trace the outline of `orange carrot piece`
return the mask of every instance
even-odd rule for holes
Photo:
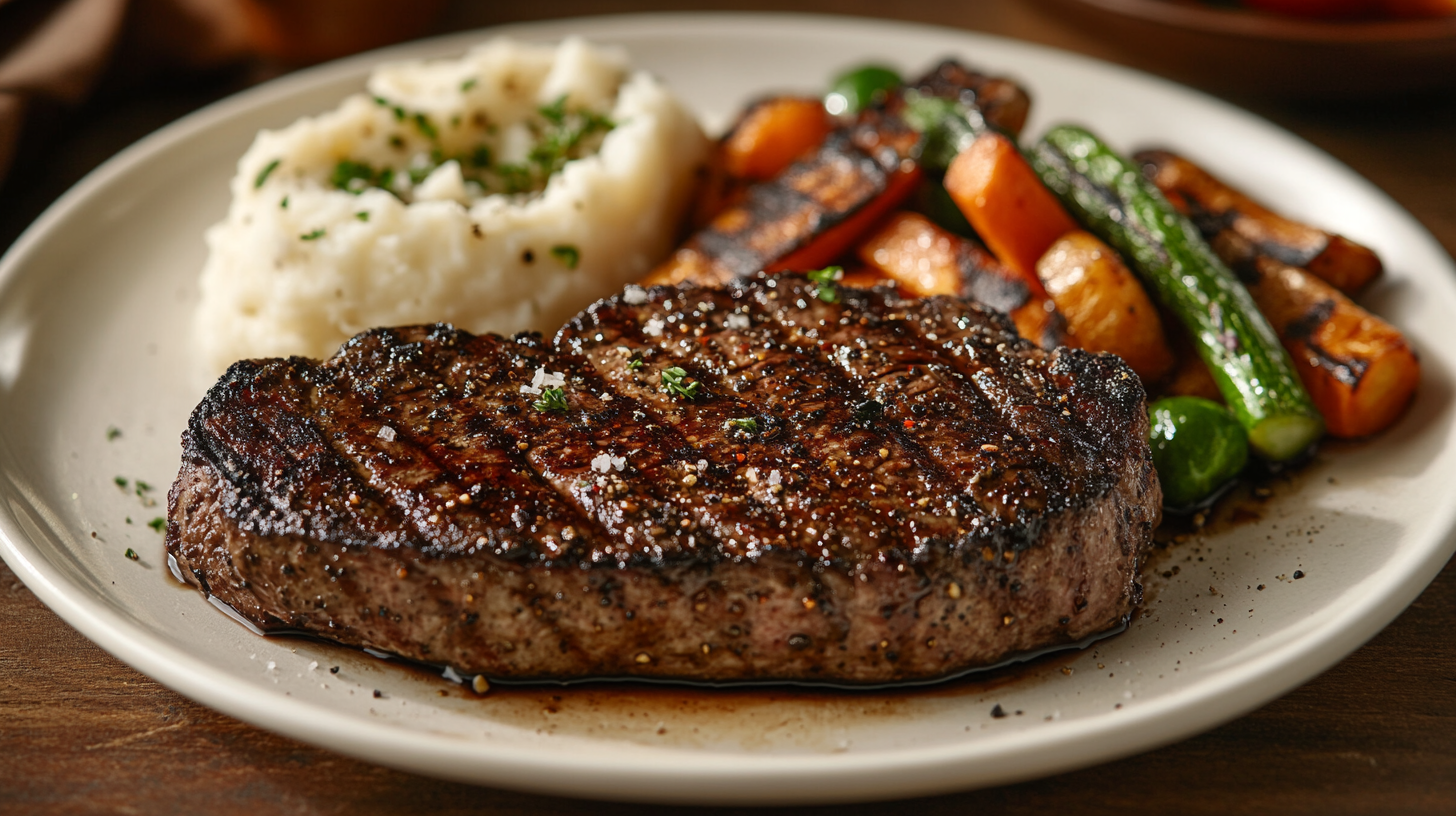
[[[1329,284],[1303,270],[1262,257],[1257,262],[1260,280],[1248,288],[1260,309],[1279,334],[1316,406],[1324,417],[1329,434],[1344,438],[1365,437],[1385,429],[1402,414],[1414,395],[1421,375],[1418,359],[1401,333],[1389,324],[1365,311]]]
[[[928,219],[916,213],[902,212],[896,214],[857,248],[857,255],[867,264],[878,269],[895,281],[909,294],[916,297],[960,294],[963,287],[962,274],[957,256],[957,237],[941,229]]]
[[[1022,336],[1044,347],[1070,344],[1064,322],[1051,302],[1028,287],[1019,275],[1008,270],[975,243],[942,229],[925,217],[916,213],[902,212],[892,216],[856,249],[859,258],[897,282],[905,293],[914,296],[955,295],[974,299],[1008,314]]]
[[[1202,216],[1198,223],[1211,222],[1243,238],[1251,254],[1264,255],[1304,269],[1348,294],[1356,292],[1382,273],[1382,262],[1373,250],[1341,236],[1278,215],[1218,179],[1189,160],[1167,151],[1147,150],[1134,154],[1145,174],[1182,213]]]
[[[772,98],[758,102],[747,109],[737,123],[721,140],[725,169],[730,176],[752,180],[767,180],[775,177],[796,160],[821,145],[832,128],[832,122],[819,98],[787,97]]]
[[[990,132],[979,137],[953,160],[945,175],[944,184],[952,199],[994,255],[1005,265],[1023,276],[1038,292],[1043,288],[1036,274],[1036,263],[1058,237],[1079,228],[1022,156],[1014,143],[1000,133]]]
[[[818,269],[830,264],[853,247],[877,222],[904,203],[920,183],[922,172],[918,165],[910,164],[891,173],[882,192],[836,225],[816,235],[809,241],[791,253],[766,265],[766,270],[772,272],[781,271]]]
[[[1111,352],[1123,358],[1146,384],[1156,382],[1168,373],[1175,362],[1156,309],[1139,282],[1114,251],[1088,232],[1075,230],[1058,239],[1037,262],[1037,272],[1049,296],[1067,322],[1068,331],[1080,347],[1090,350]]]

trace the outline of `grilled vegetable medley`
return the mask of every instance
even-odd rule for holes
[[[751,105],[716,145],[712,166],[694,204],[690,237],[644,283],[720,283],[755,272],[842,267],[842,286],[894,285],[908,296],[960,295],[1007,312],[1022,336],[1044,347],[1066,345],[1119,354],[1138,375],[1151,395],[1152,444],[1168,510],[1203,507],[1251,467],[1276,467],[1305,458],[1324,435],[1359,439],[1394,424],[1412,400],[1419,380],[1418,356],[1396,328],[1362,309],[1352,298],[1383,271],[1376,253],[1348,239],[1280,216],[1175,153],[1155,149],[1124,155],[1081,126],[1058,125],[1035,141],[1021,139],[1031,99],[1018,84],[948,60],[909,82],[884,65],[857,66],[834,79],[824,96],[778,96]]]

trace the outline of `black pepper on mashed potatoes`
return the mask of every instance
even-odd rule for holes
[[[327,358],[347,337],[376,326],[446,321],[475,332],[553,331],[580,308],[646,273],[674,245],[675,231],[709,143],[692,116],[659,82],[644,72],[629,72],[625,54],[572,38],[550,47],[501,39],[485,44],[459,60],[387,64],[372,72],[366,93],[351,96],[336,110],[258,135],[231,182],[232,202],[226,219],[209,230],[197,326],[205,362],[215,370],[244,357],[300,355]]]

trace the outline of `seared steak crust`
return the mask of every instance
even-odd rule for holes
[[[1159,514],[1160,496],[1146,442],[1145,396],[1136,376],[1117,358],[1068,349],[1045,352],[1019,338],[1001,314],[951,298],[903,301],[890,292],[829,288],[789,275],[743,279],[723,289],[662,287],[599,301],[554,338],[477,336],[442,325],[369,331],[322,364],[297,358],[239,362],[210,390],[184,432],[184,464],[169,497],[167,545],[183,577],[265,630],[296,630],[496,678],[547,679],[635,676],[706,681],[775,680],[878,683],[938,678],[1046,646],[1074,643],[1119,625],[1140,599],[1136,574]],[[535,405],[555,374],[563,376],[564,411]]]

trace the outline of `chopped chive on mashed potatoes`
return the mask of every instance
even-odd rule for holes
[[[554,47],[501,40],[490,42],[458,60],[388,64],[375,69],[366,92],[351,96],[333,111],[260,134],[238,164],[228,216],[206,233],[209,256],[202,274],[197,329],[206,365],[219,370],[239,358],[293,355],[328,357],[346,338],[371,327],[445,321],[475,332],[553,331],[578,310],[645,274],[671,247],[708,142],[691,115],[659,82],[643,72],[630,72],[624,54],[571,38]]]

